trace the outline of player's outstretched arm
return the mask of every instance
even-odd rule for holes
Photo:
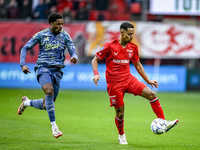
[[[91,62],[94,74],[94,76],[93,80],[95,85],[98,85],[97,81],[98,82],[100,78],[98,71],[98,63],[100,60],[95,56],[92,61],[93,62]]]
[[[153,89],[153,87],[157,88],[158,86],[158,82],[154,80],[150,80],[145,72],[143,67],[141,63],[140,62],[140,61],[133,63],[137,71],[140,75],[146,82],[152,86]]]

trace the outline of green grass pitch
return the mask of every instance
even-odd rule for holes
[[[141,97],[128,94],[125,95],[125,129],[128,145],[118,145],[118,135],[114,121],[115,115],[114,108],[110,108],[108,94],[104,91],[83,91],[61,90],[55,104],[57,125],[64,135],[57,139],[55,139],[52,134],[50,123],[46,111],[42,110],[38,110],[28,107],[20,117],[17,113],[17,109],[21,102],[21,97],[25,95],[32,99],[44,98],[43,90],[27,89],[0,89],[0,150],[13,149],[21,150],[25,149],[30,150],[44,150],[48,149],[57,150],[117,150],[121,149],[132,150],[146,150],[150,149],[161,150],[196,150],[200,149],[200,93],[191,92],[181,93],[156,93],[162,105],[167,120],[179,119],[178,125],[168,132],[161,135],[155,135],[150,129],[150,125],[155,116],[148,101]]]

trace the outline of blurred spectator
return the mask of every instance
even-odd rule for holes
[[[112,14],[114,14],[118,13],[118,3],[116,1],[112,1],[110,5],[109,9]]]
[[[39,3],[39,0],[33,0],[32,5],[32,11],[36,11],[35,10]]]
[[[63,15],[64,22],[70,22],[72,19],[72,14],[70,8],[71,7],[66,6],[63,11],[62,15]]]
[[[6,18],[7,16],[7,12],[5,0],[0,0],[0,18],[3,19],[1,18]]]
[[[57,12],[57,1],[55,0],[45,0],[45,4],[46,4],[48,8],[49,9],[45,12],[49,14],[48,15],[52,13],[53,12]]]
[[[44,2],[44,0],[39,0],[38,6],[36,7],[33,13],[33,18],[36,19],[46,19],[48,15],[49,10],[48,7]]]
[[[114,14],[118,13],[121,14],[126,12],[124,11],[129,11],[127,9],[127,5],[125,4],[128,4],[124,1],[120,0],[114,0],[110,1],[109,7],[110,5],[109,10],[112,11],[110,12]]]
[[[77,1],[73,1],[73,10],[78,10],[79,8],[79,3],[81,2]]]
[[[56,6],[57,5],[57,1],[55,0],[45,0],[45,4],[47,5],[49,9],[53,6]]]
[[[107,10],[108,4],[109,4],[109,0],[95,0],[95,6],[96,10]],[[112,1],[113,0],[111,0],[111,1]]]
[[[20,16],[20,10],[18,4],[16,0],[10,0],[10,3],[8,5],[7,14],[7,18],[12,19],[18,19]]]
[[[22,0],[22,6],[20,8],[20,15],[21,19],[30,19],[31,18],[32,6],[32,0]]]
[[[55,6],[51,6],[48,13],[50,14],[54,12],[57,12],[57,7]]]
[[[133,0],[125,0],[128,8],[130,8],[130,6]]]
[[[85,6],[85,3],[84,2],[80,3],[82,2],[79,3],[79,8],[78,8],[76,16],[76,20],[88,20],[88,12]]]

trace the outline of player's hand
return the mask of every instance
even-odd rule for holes
[[[95,75],[93,79],[94,83],[94,84],[98,86],[97,82],[99,81],[100,77],[99,75]]]
[[[158,86],[158,82],[154,80],[151,80],[147,83],[149,84],[153,87],[151,88],[155,87],[156,89]]]
[[[22,69],[23,73],[27,74],[32,72],[29,71],[29,68],[25,65],[21,67],[23,68]]]
[[[74,57],[71,57],[70,60],[74,65],[77,61],[78,60]]]

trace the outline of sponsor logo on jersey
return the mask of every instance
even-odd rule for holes
[[[52,49],[55,50],[53,49],[58,48],[62,45],[60,43],[56,44],[48,43],[50,44],[46,43],[48,44],[45,44],[44,48],[45,46],[45,49]]]
[[[128,52],[133,52],[133,50],[125,50]]]
[[[113,62],[118,63],[129,63],[129,60],[123,60],[113,59]]]

